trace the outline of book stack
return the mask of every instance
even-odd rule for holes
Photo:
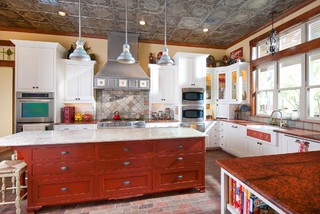
[[[256,196],[253,194],[238,182],[235,180],[229,177],[229,185],[228,190],[229,188],[228,201],[229,205],[231,205],[237,213],[242,214],[276,214],[277,212],[275,211]]]

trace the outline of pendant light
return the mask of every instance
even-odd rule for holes
[[[164,40],[164,47],[162,53],[163,51],[163,53],[160,59],[157,63],[159,65],[165,66],[166,65],[172,65],[174,64],[172,59],[170,57],[168,53],[169,50],[168,49],[166,45],[166,16],[167,12],[166,9],[167,5],[166,0],[165,1],[165,23]]]
[[[117,61],[120,63],[127,64],[131,64],[135,63],[135,60],[130,52],[130,47],[128,43],[127,36],[127,0],[125,0],[125,19],[126,17],[125,25],[126,23],[125,30],[125,44],[123,46],[123,52],[118,56]]]
[[[267,49],[267,53],[270,54],[274,55],[278,50],[279,40],[278,42],[278,37],[277,37],[275,29],[273,27],[273,16],[275,12],[274,11],[271,13],[272,17],[272,28],[269,34],[269,38],[266,41]]]
[[[79,1],[79,38],[76,43],[76,49],[70,54],[70,58],[71,60],[84,61],[90,61],[91,59],[90,57],[84,49],[84,43],[81,39],[81,13],[80,9],[81,5],[80,4],[80,0]]]

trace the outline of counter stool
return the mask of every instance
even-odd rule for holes
[[[15,203],[16,209],[16,214],[20,214],[21,204],[21,200],[26,197],[27,193],[27,192],[22,196],[20,196],[20,192],[22,188],[27,188],[27,186],[21,186],[20,181],[21,175],[26,172],[27,168],[27,166],[25,162],[21,160],[5,160],[0,162],[0,176],[2,179],[1,193],[2,195],[2,202],[0,202],[0,205],[11,204]],[[13,190],[11,189],[15,189],[16,197],[14,201],[6,201],[6,190]],[[9,178],[7,177],[15,177],[15,186],[13,187],[6,187],[5,178]]]

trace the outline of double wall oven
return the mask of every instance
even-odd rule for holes
[[[205,131],[205,119],[204,94],[205,92],[203,88],[182,88],[181,91],[181,122],[182,120],[181,126],[184,127],[191,127],[203,132]]]
[[[54,116],[54,93],[52,92],[41,93],[21,92],[17,92],[16,97],[16,111],[15,115],[16,121],[16,132],[20,132],[23,131],[23,127],[28,125],[35,124],[43,125],[45,128],[45,130],[53,130]]]

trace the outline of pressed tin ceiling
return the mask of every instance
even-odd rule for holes
[[[201,46],[206,46],[227,47],[240,38],[271,21],[270,12],[276,11],[275,18],[289,9],[305,1],[306,0],[167,0],[167,41],[177,43]],[[78,35],[78,0],[0,0],[0,29],[44,33],[74,35]],[[82,34],[87,37],[107,38],[107,31],[125,31],[125,0],[81,0],[81,12]],[[163,41],[164,37],[164,0],[128,0],[128,32],[139,33],[139,40],[148,41]],[[68,16],[62,17],[57,14],[58,11],[64,11]],[[143,20],[147,23],[143,26],[139,24],[139,20]],[[203,32],[203,28],[210,29],[207,33]]]

